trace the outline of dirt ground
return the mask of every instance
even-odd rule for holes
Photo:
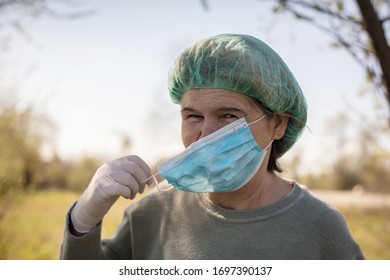
[[[390,194],[386,194],[366,192],[358,189],[359,190],[347,191],[338,191],[316,190],[311,190],[312,193],[321,199],[335,206],[339,206],[346,207],[352,206],[370,208],[390,208]]]

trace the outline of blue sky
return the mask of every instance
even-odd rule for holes
[[[306,132],[290,153],[301,153],[302,160],[308,169],[323,166],[325,157],[331,154],[333,137],[324,131],[326,121],[338,113],[351,110],[351,106],[370,114],[373,110],[372,99],[368,97],[358,97],[358,92],[365,86],[364,73],[346,52],[330,48],[328,38],[315,28],[293,20],[288,16],[275,17],[267,4],[254,0],[209,0],[209,11],[204,11],[199,0],[129,1],[88,1],[83,7],[96,9],[96,15],[73,21],[46,18],[30,21],[26,27],[34,42],[29,43],[19,37],[15,40],[3,63],[7,73],[7,79],[20,83],[19,97],[23,102],[36,104],[59,126],[53,143],[46,151],[56,150],[63,158],[78,158],[88,154],[114,158],[128,153],[137,154],[151,164],[154,160],[181,151],[179,107],[170,102],[166,85],[167,73],[173,62],[183,49],[201,39],[220,33],[243,33],[255,36],[269,44],[283,58],[298,80],[306,96],[309,106],[309,116],[308,125],[313,133]],[[121,135],[128,135],[132,140],[131,150],[125,151],[121,148]]]

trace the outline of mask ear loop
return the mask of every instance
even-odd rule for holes
[[[174,187],[172,186],[165,188],[161,188],[159,183],[156,177],[159,173],[160,172],[158,172],[154,174],[143,181],[142,180],[141,184],[146,183],[149,179],[153,178],[154,182],[154,183],[159,191],[162,192],[168,191],[172,189]],[[153,187],[153,184],[152,185]]]
[[[249,123],[248,122],[248,126],[249,126],[258,122],[265,118],[265,117],[269,115],[270,114],[264,114],[263,116],[256,120]],[[274,139],[270,139],[272,140],[262,149],[267,150],[268,150],[268,149],[272,144],[274,141]]]
[[[248,126],[249,126],[258,122],[265,118],[267,115],[268,114],[265,114],[258,119],[249,123],[248,122]]]
[[[274,139],[270,139],[272,140],[264,147],[265,148],[263,149],[268,151],[268,149],[272,144],[274,141]]]
[[[292,119],[293,119],[303,125],[310,133],[310,134],[314,134],[313,133],[310,128],[306,123],[299,119],[287,113],[267,113],[263,115],[263,116],[256,120],[252,122],[248,123],[249,126],[260,121],[261,120],[265,117],[269,115],[277,115],[286,116]]]

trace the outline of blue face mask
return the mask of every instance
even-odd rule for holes
[[[193,143],[181,153],[174,157],[158,165],[158,170],[161,176],[163,177],[178,190],[188,192],[229,192],[237,190],[246,184],[256,173],[259,169],[265,157],[268,148],[272,143],[272,141],[263,149],[258,146],[250,130],[249,125],[243,117],[204,137]],[[263,119],[266,115],[251,123],[252,124]]]

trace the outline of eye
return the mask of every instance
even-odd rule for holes
[[[198,121],[204,118],[203,117],[203,116],[196,114],[188,114],[190,115],[185,116],[185,120],[194,121]]]
[[[229,119],[238,119],[238,117],[236,115],[232,114],[226,114],[222,116],[224,117],[222,118]]]

